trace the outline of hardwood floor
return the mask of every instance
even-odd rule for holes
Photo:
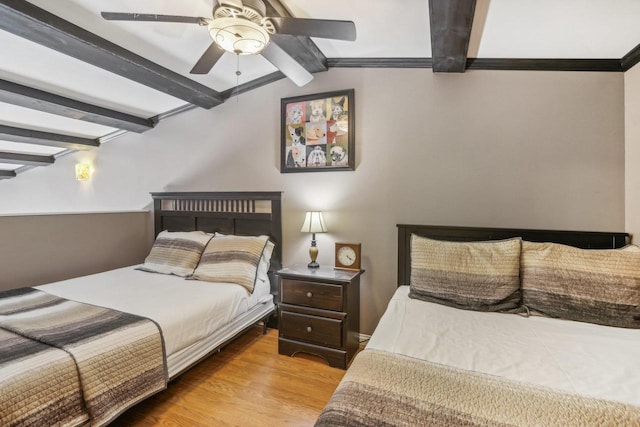
[[[119,426],[311,426],[346,372],[340,369],[329,367],[326,362],[313,356],[299,355],[292,357],[279,355],[277,349],[278,331],[271,329],[263,336],[261,327],[255,327],[233,342],[220,352],[209,357],[171,382],[166,390],[142,402],[119,417],[112,425]]]

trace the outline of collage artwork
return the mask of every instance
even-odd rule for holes
[[[348,108],[348,97],[345,95],[298,102],[293,102],[286,104],[286,114],[284,134],[286,138],[286,158],[285,165],[286,169],[303,168],[320,168],[343,167],[348,166],[348,131]]]

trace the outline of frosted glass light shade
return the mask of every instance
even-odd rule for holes
[[[261,26],[251,21],[245,19],[229,17],[231,18],[219,18],[212,21],[208,27],[212,39],[223,49],[228,52],[240,55],[256,54],[262,51],[269,42],[270,38],[268,32]]]
[[[302,227],[301,232],[318,233],[322,233],[328,231],[323,219],[322,212],[318,211],[310,211],[306,213],[304,222]]]

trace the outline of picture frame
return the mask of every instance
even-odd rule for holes
[[[355,89],[349,89],[281,99],[281,173],[348,171],[355,171]]]

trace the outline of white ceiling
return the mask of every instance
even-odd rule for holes
[[[476,12],[468,56],[480,58],[548,58],[619,59],[640,43],[640,0],[477,0]],[[208,75],[192,75],[188,72],[211,42],[205,27],[187,24],[104,21],[99,15],[100,11],[169,14],[211,17],[212,0],[179,1],[175,0],[30,0],[36,5],[167,68],[221,92],[277,70],[260,56],[244,56],[240,58],[241,80],[236,81],[236,57],[227,53]],[[75,99],[146,118],[184,106],[183,101],[0,30],[1,61],[0,78]],[[428,0],[282,0],[295,17],[354,20],[358,34],[356,42],[313,39],[327,58],[431,58]],[[113,133],[116,129],[0,103],[0,124],[94,138]],[[55,154],[61,150],[26,144],[7,143],[0,140],[0,151],[26,152]],[[0,169],[14,170],[16,165],[0,164]]]
[[[640,43],[640,1],[632,0],[480,0],[477,5],[474,26],[482,20],[477,17],[487,5],[485,22],[481,37],[472,38],[470,45],[480,45],[476,55],[471,51],[468,57],[491,58],[584,58],[619,59]]]

